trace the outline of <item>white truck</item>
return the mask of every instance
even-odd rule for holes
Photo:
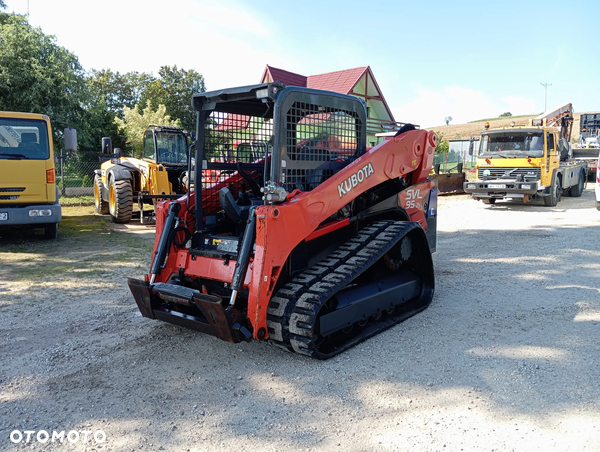
[[[597,162],[598,166],[596,169],[596,209],[600,210],[600,156],[599,154]]]

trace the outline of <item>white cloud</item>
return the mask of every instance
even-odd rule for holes
[[[417,90],[416,99],[392,108],[394,115],[398,121],[418,123],[422,128],[442,125],[446,116],[452,116],[452,124],[466,123],[473,120],[496,117],[505,112],[510,112],[514,115],[525,114],[531,114],[535,112],[535,101],[526,98],[515,96],[508,96],[498,100],[493,100],[482,91],[455,86],[436,90],[422,88]]]
[[[536,110],[536,100],[526,98],[518,96],[506,96],[508,97],[502,98],[502,102],[507,106],[505,111],[511,112],[514,115],[533,114],[537,114],[542,112]]]
[[[210,0],[171,0],[167,8],[162,0],[146,0],[142,9],[139,3],[119,0],[105,0],[96,6],[76,0],[56,0],[52,2],[35,1],[30,4],[30,24],[41,27],[45,34],[57,35],[57,43],[75,54],[85,69],[108,69],[121,72],[137,71],[157,73],[160,67],[166,65],[195,70],[202,74],[208,90],[258,83],[266,63],[281,67],[290,67],[287,54],[280,50],[271,35],[279,29],[261,11],[250,4],[239,1],[223,0],[217,3]],[[8,7],[20,13],[26,13],[26,0],[11,0]]]
[[[230,2],[222,2],[218,4],[206,1],[193,2],[188,12],[187,17],[190,22],[198,21],[204,25],[209,26],[212,30],[217,31],[240,34],[240,33],[266,37],[271,36],[271,27],[268,21],[258,13],[249,10],[245,10],[243,5]]]

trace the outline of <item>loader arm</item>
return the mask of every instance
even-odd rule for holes
[[[266,325],[266,310],[284,263],[294,248],[312,233],[329,217],[364,192],[381,184],[388,180],[400,177],[412,177],[412,184],[425,181],[430,171],[437,142],[437,137],[433,132],[415,130],[387,140],[372,149],[311,191],[291,196],[282,204],[261,206],[256,208],[256,249],[253,263],[250,268],[252,272],[249,297],[248,316],[255,326],[254,337],[262,340]]]
[[[142,315],[211,334],[230,342],[267,339],[283,348],[324,360],[420,312],[432,302],[435,284],[431,252],[435,251],[437,183],[428,179],[437,143],[436,134],[405,125],[396,135],[367,150],[367,107],[365,101],[350,95],[299,87],[288,87],[276,82],[195,94],[191,103],[198,112],[193,179],[194,185],[183,198],[157,205],[156,238],[150,271],[142,280],[129,278],[129,286]]]

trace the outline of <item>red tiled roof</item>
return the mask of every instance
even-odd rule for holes
[[[349,94],[360,79],[368,69],[368,67],[361,67],[357,68],[332,72],[318,75],[309,76],[306,85],[309,88],[333,91],[344,94]]]
[[[245,129],[248,127],[250,118],[249,116],[237,114],[228,114],[220,124],[216,128],[216,130],[232,130]]]
[[[286,85],[295,86],[306,87],[307,76],[305,76],[267,65],[263,74],[261,82],[262,83],[266,82],[267,74],[271,75],[271,81],[279,81]]]
[[[265,83],[271,76],[271,81],[280,81],[286,85],[304,87],[332,91],[344,94],[353,94],[359,97],[366,97],[370,94],[365,92],[365,95],[354,93],[353,90],[362,77],[366,75],[368,79],[375,87],[380,99],[371,98],[371,102],[381,102],[387,113],[391,121],[395,121],[393,115],[382,94],[369,66],[361,67],[305,77],[301,75],[266,65],[261,81],[261,83]]]

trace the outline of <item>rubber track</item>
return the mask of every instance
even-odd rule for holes
[[[115,204],[115,211],[112,216],[113,221],[116,223],[126,223],[131,220],[133,209],[133,195],[131,185],[128,180],[120,180],[114,182]]]
[[[323,354],[316,350],[314,341],[317,337],[314,326],[320,309],[331,297],[380,259],[410,230],[414,227],[414,223],[394,221],[381,221],[372,224],[362,230],[354,237],[341,246],[318,264],[303,272],[281,288],[272,299],[267,310],[267,320],[270,342],[287,350],[320,359],[326,359],[341,352],[405,319],[406,317],[381,322],[378,328],[369,330],[337,348],[331,353]],[[425,308],[425,306],[414,311],[415,313]]]

